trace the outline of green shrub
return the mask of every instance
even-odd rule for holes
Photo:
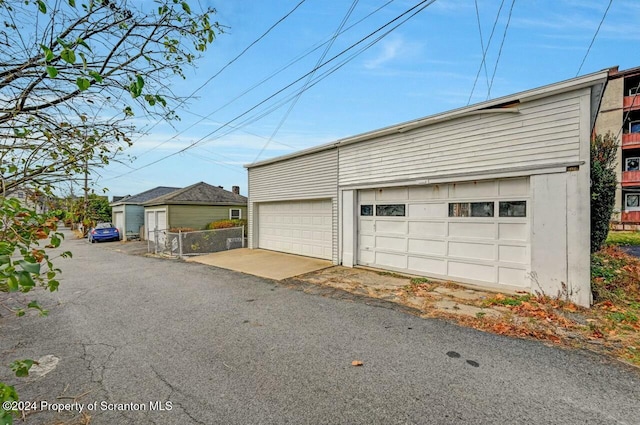
[[[207,225],[207,230],[217,229],[221,229],[228,228],[245,226],[246,230],[247,223],[247,219],[225,219],[212,222]]]
[[[618,145],[617,141],[612,133],[608,132],[605,136],[598,135],[593,138],[591,142],[591,252],[597,252],[603,245],[607,237],[609,229],[609,223],[614,209],[616,185],[615,162]]]

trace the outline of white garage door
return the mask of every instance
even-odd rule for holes
[[[122,212],[114,212],[114,225],[119,231],[122,238],[124,239],[125,235],[124,228],[124,213]]]
[[[530,270],[530,213],[529,182],[528,178],[463,183],[368,190],[359,191],[359,213],[358,264],[473,283],[522,287],[530,287],[527,275]]]
[[[166,210],[150,210],[146,211],[146,223],[145,223],[148,240],[153,241],[157,241],[161,246],[164,242],[166,236],[165,231],[167,230],[166,215]],[[156,232],[157,234],[157,240],[156,237]]]
[[[281,202],[273,203],[264,203],[258,204],[258,247],[265,249],[331,260],[332,256],[332,202],[329,198],[325,200]]]

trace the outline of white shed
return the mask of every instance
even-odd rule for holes
[[[308,150],[248,165],[249,181],[249,246],[327,259],[347,267],[360,265],[456,281],[492,289],[530,291],[555,296],[566,296],[581,305],[590,305],[590,136],[608,73],[604,71],[348,138]]]

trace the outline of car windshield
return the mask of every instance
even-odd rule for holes
[[[97,229],[111,228],[114,226],[110,223],[98,223],[96,226]]]

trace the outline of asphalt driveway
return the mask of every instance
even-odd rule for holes
[[[312,294],[265,279],[203,265],[129,255],[74,239],[63,244],[75,254],[73,259],[58,262],[64,271],[59,293],[38,296],[50,309],[50,316],[16,318],[3,311],[0,320],[0,363],[4,366],[16,359],[51,355],[60,360],[46,375],[17,380],[2,366],[0,378],[17,385],[22,401],[68,403],[72,412],[30,411],[25,423],[77,423],[87,413],[91,424],[165,424],[344,423],[381,424],[404,423],[435,424],[639,424],[640,376],[638,370],[587,352],[562,350],[533,341],[516,340],[463,328],[443,321],[422,319],[382,304],[371,305],[352,299]],[[363,361],[363,366],[352,367],[353,360]]]

